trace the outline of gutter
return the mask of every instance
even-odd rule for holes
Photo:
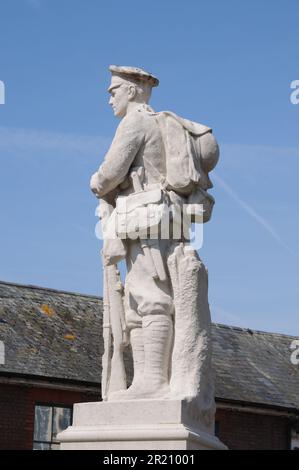
[[[278,405],[272,404],[268,404],[245,401],[224,399],[219,397],[215,397],[217,410],[222,410],[220,409],[235,411],[258,414],[267,415],[277,416],[292,417],[299,415],[299,409],[295,407],[286,407]]]
[[[54,378],[50,377],[33,375],[21,374],[5,372],[0,372],[0,384],[13,385],[21,385],[21,386],[46,388],[60,390],[64,390],[85,392],[96,393],[100,395],[100,383],[91,382],[87,381],[79,381],[75,379],[59,378]]]

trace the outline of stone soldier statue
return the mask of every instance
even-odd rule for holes
[[[196,408],[209,428],[212,422],[214,410],[213,381],[211,376],[210,317],[207,295],[207,272],[197,254],[188,241],[188,237],[181,228],[185,217],[189,218],[189,222],[205,222],[209,220],[214,202],[207,190],[212,187],[208,174],[216,165],[218,158],[218,147],[210,128],[181,118],[170,112],[156,113],[148,104],[152,89],[160,84],[158,79],[142,69],[131,67],[110,66],[112,78],[109,88],[110,100],[114,113],[121,121],[103,163],[91,179],[91,189],[104,204],[102,208],[103,228],[107,230],[103,250],[104,266],[115,266],[122,259],[126,260],[127,271],[124,293],[124,317],[121,323],[129,334],[134,364],[134,375],[132,384],[129,388],[119,387],[106,388],[105,398],[109,400],[124,400],[162,398],[174,398],[187,399],[196,403]],[[170,230],[168,236],[161,235],[161,227],[167,213]],[[116,220],[116,237],[107,234]],[[141,209],[151,209],[151,215],[140,217]],[[111,290],[113,281],[111,277],[107,282],[106,288]],[[174,226],[181,227],[175,236]],[[107,205],[111,208],[104,216]]]

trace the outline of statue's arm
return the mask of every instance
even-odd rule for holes
[[[144,140],[144,133],[140,124],[139,116],[134,114],[134,116],[127,116],[123,119],[118,128],[109,150],[105,156],[104,161],[97,172],[91,177],[91,189],[100,198],[114,190],[119,184],[123,182],[127,175],[130,167]]]

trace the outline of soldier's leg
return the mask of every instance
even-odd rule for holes
[[[128,266],[128,272],[126,282],[126,288],[131,314],[131,321],[128,321],[136,348],[140,348],[142,340],[144,351],[144,367],[143,379],[130,391],[140,397],[161,397],[167,394],[169,389],[169,368],[173,336],[173,322],[172,315],[174,310],[170,282],[168,278],[162,281],[153,277],[153,266],[149,264],[148,258],[144,253],[139,242],[130,242]],[[167,245],[157,241],[163,262],[165,260]],[[140,323],[133,319],[132,311],[137,312],[142,325],[142,331],[139,327]],[[141,357],[140,351],[136,353]],[[134,347],[132,343],[133,351],[134,356]]]
[[[142,318],[138,315],[137,310],[137,306],[131,301],[130,303],[130,294],[128,290],[126,284],[125,289],[125,307],[126,323],[127,327],[130,331],[130,342],[132,351],[134,372],[132,384],[129,388],[129,390],[137,384],[143,380],[144,370],[144,350],[143,339],[142,322]]]
[[[161,315],[172,316],[174,310],[174,306],[172,296],[172,290],[169,276],[164,281],[153,277],[153,272],[155,267],[154,260],[150,260],[142,248],[139,240],[128,242],[127,272],[126,283],[126,289],[128,293],[128,300],[132,310],[136,311],[142,317],[150,315]],[[156,240],[156,246],[160,252],[165,271],[167,271],[167,267],[166,258],[168,250],[168,240]]]
[[[144,369],[143,396],[153,397],[161,397],[166,396],[169,392],[169,386],[170,360],[173,338],[173,323],[172,318],[168,315],[156,315],[154,316],[147,316],[143,317],[142,325],[144,348]]]

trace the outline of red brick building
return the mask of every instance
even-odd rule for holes
[[[102,300],[95,297],[29,286],[0,283],[0,449],[57,449],[56,434],[72,422],[72,405],[77,402],[100,400],[101,355],[103,351],[102,336]],[[299,367],[290,362],[290,347],[293,337],[213,324],[213,360],[215,375],[217,411],[216,418],[216,432],[224,443],[231,449],[289,449],[296,446],[299,429]],[[128,377],[133,373],[129,352],[126,357]]]

